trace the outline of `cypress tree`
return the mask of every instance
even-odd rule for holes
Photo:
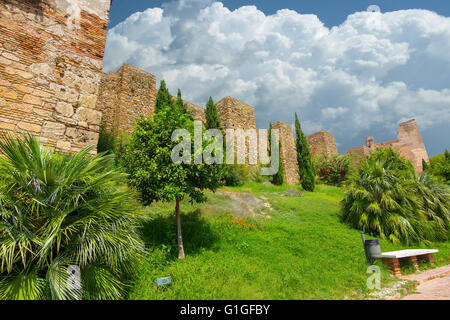
[[[295,114],[295,119],[296,141],[297,159],[298,165],[301,184],[304,190],[310,191],[314,191],[315,185],[315,171],[312,162],[311,155],[307,140],[305,136],[302,131],[301,126],[296,113]]]
[[[223,138],[223,157],[224,161],[222,165],[214,167],[212,170],[216,170],[217,174],[221,176],[221,180],[227,185],[237,185],[240,183],[234,181],[240,180],[233,174],[233,169],[234,165],[227,166],[225,162],[226,156],[226,139],[224,131],[221,125],[221,123],[216,106],[213,101],[212,97],[210,97],[206,105],[206,109],[205,116],[206,120],[205,129],[217,129],[222,132]]]
[[[206,123],[205,128],[208,129],[218,129],[222,131],[221,123],[220,120],[216,106],[213,101],[212,97],[209,97],[209,99],[206,105],[206,114],[205,112],[206,119]]]
[[[278,172],[274,175],[270,177],[270,182],[275,185],[282,185],[284,182],[284,170],[283,165],[281,159],[281,143],[280,141],[279,148],[279,168]],[[272,152],[271,147],[271,141],[272,123],[269,124],[268,143],[268,153],[270,157]]]
[[[182,90],[178,89],[177,98],[175,102],[175,106],[180,109],[183,113],[185,113],[189,115],[192,121],[192,119],[191,114],[188,112],[186,104],[182,99],[181,91]]]
[[[282,146],[280,141],[279,148],[279,169],[277,173],[271,177],[271,183],[275,185],[283,185],[284,181],[284,170],[282,161],[281,156],[281,150]]]
[[[167,88],[164,80],[162,80],[157,94],[155,106],[155,113],[159,112],[164,107],[172,105],[172,98]]]
[[[423,159],[422,160],[422,167],[423,171],[426,171],[428,169],[428,165],[426,161]]]

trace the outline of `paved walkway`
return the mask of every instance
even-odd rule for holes
[[[415,291],[418,292],[404,297],[403,296],[402,300],[450,300],[450,265],[449,265],[431,270],[425,271],[419,274],[415,274],[404,276],[402,276],[402,279],[415,280],[419,282],[419,284]]]

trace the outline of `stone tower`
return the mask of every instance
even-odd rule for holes
[[[140,115],[149,116],[154,112],[157,91],[156,88],[156,77],[153,75],[125,63],[117,72],[111,72],[102,77],[97,104],[97,109],[103,113],[103,119],[102,123],[106,130],[118,136],[119,131],[132,132],[136,120]]]
[[[283,164],[284,172],[284,180],[286,184],[290,185],[294,185],[298,184],[300,178],[299,176],[296,150],[295,141],[293,133],[293,129],[290,125],[283,122],[277,122],[271,126],[274,129],[278,129],[279,131],[281,147],[281,160]]]
[[[256,129],[255,120],[255,113],[254,108],[238,100],[231,97],[226,97],[216,103],[216,106],[221,123],[224,129]]]
[[[324,152],[329,156],[338,154],[338,152],[334,135],[326,131],[322,130],[323,131],[318,132],[306,137],[311,153],[312,157],[321,156]]]
[[[86,146],[97,144],[99,128],[102,114],[95,109],[100,81],[102,76],[103,59],[110,4],[110,0],[0,0],[0,129],[10,132],[27,132],[39,136],[42,143],[67,152],[75,152]]]
[[[154,113],[157,93],[156,84],[156,76],[152,74],[125,63],[121,66],[117,72],[112,72],[103,75],[100,86],[99,93],[99,97],[97,101],[97,109],[103,113],[102,125],[117,137],[121,131],[130,134],[134,128],[134,124],[138,117],[142,115],[148,117]],[[205,110],[191,103],[184,101],[188,110],[192,113],[193,117],[204,122],[205,120]]]

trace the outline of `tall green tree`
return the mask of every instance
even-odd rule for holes
[[[223,131],[218,113],[216,106],[213,101],[212,97],[209,97],[209,99],[206,105],[206,114],[205,112],[206,117],[206,121],[205,128],[208,129],[218,129],[222,131]]]
[[[194,125],[188,114],[176,106],[176,102],[172,101],[162,106],[152,117],[146,118],[141,117],[137,120],[130,144],[128,145],[125,160],[125,166],[131,184],[140,192],[143,203],[147,205],[155,201],[175,201],[175,211],[177,224],[178,258],[185,258],[181,226],[180,202],[189,197],[191,202],[201,203],[206,200],[204,193],[205,188],[214,191],[221,185],[220,177],[211,165],[201,164],[194,164],[195,149],[192,153]],[[172,159],[173,150],[179,145],[179,141],[172,141],[172,135],[176,129],[186,129],[190,137],[186,137],[187,147],[182,150],[183,162],[175,163]],[[201,149],[205,148],[204,144]]]
[[[430,173],[437,177],[438,179],[447,184],[450,185],[450,154],[447,149],[444,153],[435,156],[431,158],[430,157],[429,166],[429,173]]]
[[[164,80],[162,80],[160,84],[160,87],[157,94],[156,98],[155,109],[155,113],[161,111],[165,106],[172,105],[172,97],[169,92],[166,86],[166,84]]]
[[[276,174],[271,177],[271,183],[275,185],[283,185],[284,181],[284,171],[283,164],[281,158],[281,150],[282,146],[280,142],[279,147],[279,169]]]
[[[272,184],[277,185],[282,185],[284,182],[284,170],[282,161],[281,156],[281,150],[282,146],[280,141],[278,153],[279,153],[279,166],[278,170],[276,174],[271,176],[269,180]],[[273,123],[269,123],[268,140],[268,153],[270,157],[272,153],[271,144],[272,124]]]
[[[191,115],[188,110],[186,104],[183,100],[182,98],[181,91],[179,88],[177,94],[177,99],[175,101],[175,106],[180,109],[183,113],[189,113],[187,114]],[[192,117],[189,118],[193,119]]]
[[[422,159],[422,170],[424,171],[428,170],[429,167],[427,161],[426,163],[425,159]]]
[[[220,118],[218,114],[217,108],[213,100],[210,96],[206,105],[206,110],[205,114],[206,120],[205,129],[217,129],[222,132],[223,140],[223,157],[224,161],[222,166],[216,166],[217,174],[221,175],[223,181],[225,185],[231,186],[235,186],[240,184],[240,180],[236,173],[238,169],[235,164],[229,165],[225,164],[226,154],[226,138],[224,130],[221,124]]]
[[[311,154],[306,137],[302,131],[300,123],[296,112],[295,115],[295,122],[296,140],[297,160],[299,172],[300,180],[302,186],[304,190],[310,191],[314,191],[315,185],[315,171],[312,160]]]

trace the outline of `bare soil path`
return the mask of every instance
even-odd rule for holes
[[[410,280],[414,280],[420,282],[414,293],[403,297],[401,300],[450,300],[450,265],[447,266],[425,271],[419,274],[415,274],[404,276],[403,275],[402,279]]]

